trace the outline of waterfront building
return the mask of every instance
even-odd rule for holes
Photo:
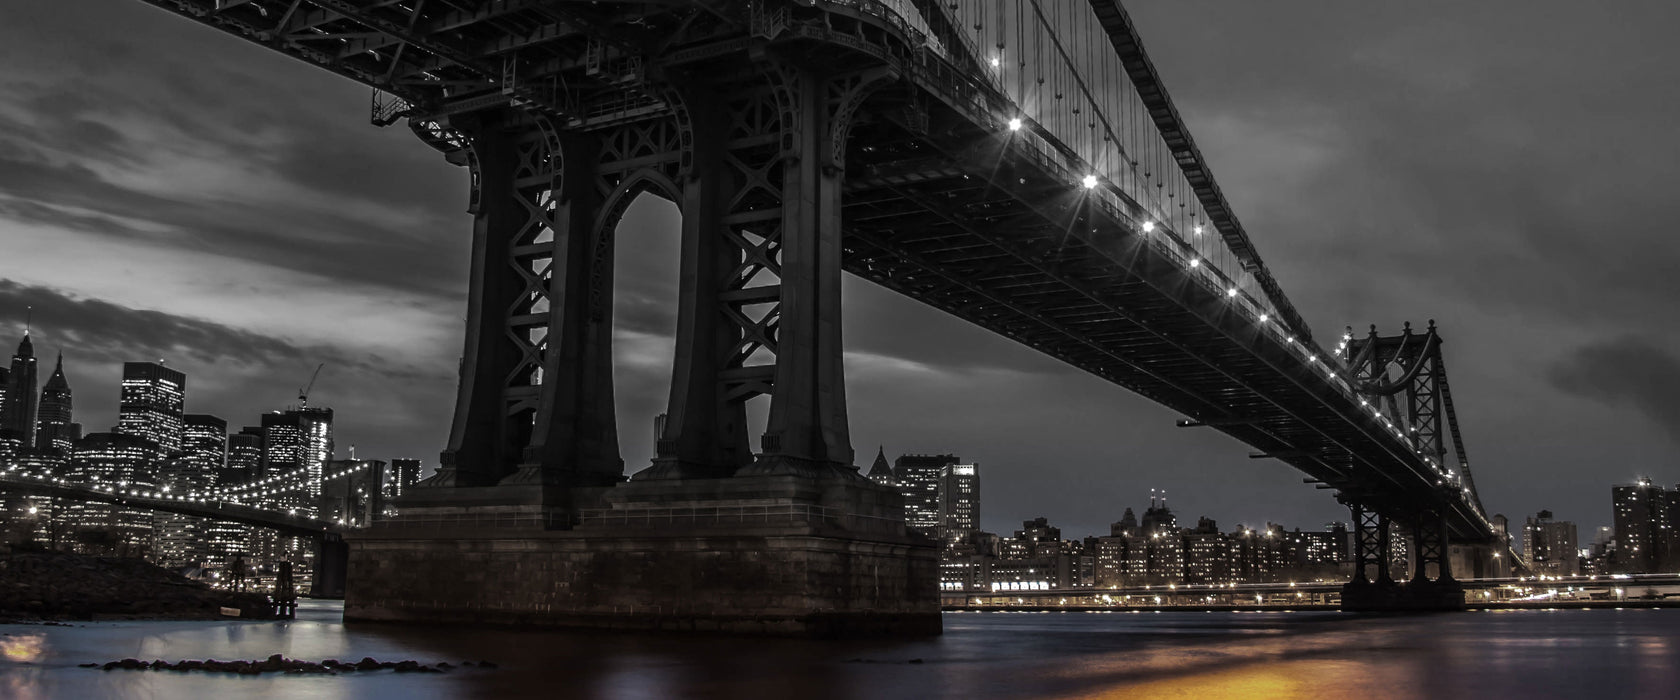
[[[905,454],[894,461],[893,476],[905,500],[906,523],[912,530],[934,539],[939,538],[940,518],[940,506],[939,487],[944,469],[961,461],[954,455],[931,455]]]
[[[1326,524],[1323,531],[1303,531],[1299,529],[1284,534],[1286,553],[1293,580],[1333,580],[1347,576],[1351,570],[1350,555],[1351,535],[1346,524],[1336,522]]]
[[[184,414],[181,452],[165,459],[159,486],[173,493],[207,492],[215,488],[226,462],[227,422],[217,416],[202,414]],[[154,522],[157,539],[154,557],[161,565],[178,568],[210,565],[212,548],[225,546],[225,540],[242,536],[241,529],[237,524],[224,521],[208,521],[195,517],[175,514],[159,513]]]
[[[1612,487],[1615,552],[1612,566],[1619,573],[1658,573],[1665,570],[1665,556],[1671,534],[1669,499],[1665,489],[1642,477],[1635,484]]]
[[[0,432],[8,435],[21,448],[35,446],[36,412],[38,384],[36,360],[30,335],[26,331],[11,360],[5,381],[6,389],[4,398],[0,402]]]
[[[181,451],[186,378],[182,372],[169,368],[160,363],[146,362],[125,362],[123,368],[118,424],[115,432],[139,437],[155,443],[164,457]]]
[[[33,542],[55,547],[62,542],[64,534],[64,517],[61,511],[65,503],[53,497],[0,491],[0,530],[4,530],[3,540],[9,542]],[[10,469],[25,474],[47,477],[64,477],[69,457],[67,452],[54,449],[20,449],[6,455],[0,462],[0,469]]]
[[[1268,522],[1265,527],[1259,530],[1241,527],[1229,535],[1233,579],[1239,583],[1255,583],[1276,582],[1285,579],[1292,559],[1287,550],[1287,543],[1282,527]]]
[[[1526,519],[1523,532],[1523,543],[1524,555],[1534,572],[1557,576],[1567,576],[1581,573],[1580,566],[1576,524],[1568,521],[1554,521],[1552,511],[1542,510]]]
[[[1229,554],[1231,549],[1227,536],[1218,529],[1214,519],[1203,517],[1198,520],[1197,528],[1182,532],[1183,570],[1182,583],[1189,585],[1221,585],[1234,581]]]
[[[160,458],[158,445],[150,440],[135,435],[120,433],[92,433],[77,441],[71,453],[66,479],[75,484],[116,489],[149,491],[158,488],[156,467]],[[75,550],[83,553],[125,556],[149,556],[154,536],[152,511],[121,506],[87,502],[74,502],[65,509],[70,545]]]
[[[162,512],[152,512],[153,542],[151,560],[164,568],[181,569],[195,567],[204,561],[206,550],[201,519],[192,516]],[[200,462],[184,452],[163,458],[158,474],[159,487],[173,493],[194,492],[207,480]]]
[[[82,426],[73,421],[73,402],[72,393],[63,370],[63,354],[59,353],[52,374],[42,390],[37,408],[34,447],[39,450],[53,449],[65,454],[69,453],[75,441],[81,438]]]

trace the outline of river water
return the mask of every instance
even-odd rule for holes
[[[401,698],[918,698],[1322,698],[1577,697],[1680,698],[1680,610],[1656,609],[1474,612],[1410,617],[1365,617],[1325,612],[1183,613],[947,613],[943,637],[909,642],[832,642],[489,630],[446,630],[342,624],[338,605],[312,600],[289,622],[102,622],[71,626],[0,625],[0,698]],[[122,659],[260,659],[276,653],[307,660],[495,661],[498,669],[460,668],[444,674],[397,674],[387,671],[328,676],[240,675],[85,669],[76,664]]]

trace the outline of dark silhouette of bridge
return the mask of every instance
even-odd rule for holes
[[[580,621],[632,611],[696,625],[769,613],[809,622],[813,609],[910,620],[936,609],[925,545],[891,532],[892,500],[856,477],[841,364],[840,272],[847,271],[1010,338],[1185,414],[1184,427],[1212,427],[1298,469],[1353,509],[1358,574],[1345,599],[1354,607],[1460,606],[1448,543],[1506,547],[1480,505],[1453,408],[1438,329],[1339,337],[1333,350],[1316,342],[1226,200],[1119,0],[146,0],[155,5],[373,87],[372,122],[383,126],[405,120],[421,139],[473,173],[469,209],[474,214],[469,319],[456,412],[439,474],[408,499],[405,515],[462,522],[455,534],[421,534],[395,524],[356,547],[351,570],[382,598],[350,599],[349,616]],[[611,313],[614,228],[631,201],[645,192],[677,203],[684,218],[675,376],[653,463],[625,482],[613,411]],[[730,597],[749,582],[733,580],[662,590],[622,572],[648,557],[717,571],[670,530],[629,528],[636,511],[722,504],[793,504],[784,536],[846,573],[871,568],[875,578],[816,584],[816,573],[777,591],[840,590],[789,608]],[[472,578],[484,566],[531,567],[571,581],[566,592],[541,595]],[[1386,557],[1395,523],[1408,527],[1418,561],[1413,586],[1392,587]],[[711,553],[776,580],[787,571],[737,542]],[[484,518],[512,513],[552,534],[485,534]],[[767,428],[753,448],[745,405],[767,396]],[[400,573],[416,569],[462,584],[425,583]]]

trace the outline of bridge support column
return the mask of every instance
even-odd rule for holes
[[[1390,523],[1387,516],[1356,503],[1349,504],[1353,522],[1353,578],[1342,588],[1343,609],[1356,611],[1392,609],[1398,596],[1398,587],[1391,576],[1390,567],[1391,552]],[[1375,579],[1371,578],[1370,572],[1374,567]]]
[[[611,420],[610,376],[602,346],[588,341],[607,329],[553,315],[548,328],[548,352],[575,330],[584,341],[558,364],[543,364],[539,381],[489,385],[503,394],[464,389],[447,478],[458,484],[500,483],[484,492],[536,484],[582,484],[566,493],[600,498],[594,506],[569,510],[572,528],[491,529],[500,510],[440,501],[427,506],[461,524],[442,534],[411,513],[356,536],[346,620],[485,622],[817,635],[936,635],[941,629],[935,543],[907,530],[901,494],[858,476],[848,432],[840,331],[842,158],[851,115],[868,94],[894,74],[885,70],[825,72],[762,55],[752,64],[764,80],[732,85],[708,84],[708,75],[679,76],[671,91],[684,162],[679,176],[684,214],[677,354],[669,408],[657,445],[655,461],[630,482],[608,486],[603,479],[550,480],[548,474],[618,474],[587,466],[604,462],[605,447],[590,452],[577,432],[595,418]],[[474,309],[515,309],[509,319],[525,319],[531,279],[517,264],[502,297],[474,296]],[[509,352],[498,340],[477,342],[500,354],[496,370],[476,369],[476,382],[538,371],[527,363],[541,346]],[[766,431],[754,456],[746,424],[746,402],[761,395],[770,398]],[[550,225],[556,246],[587,217],[566,218],[566,201],[589,206],[585,192],[562,196]],[[554,283],[574,277],[584,257],[554,250]],[[526,444],[526,464],[512,476],[507,449]],[[542,402],[572,398],[575,413],[542,412]],[[479,318],[481,335],[524,328]],[[510,252],[545,243],[542,239],[508,238]],[[571,162],[575,149],[565,137],[552,151]],[[479,468],[465,457],[484,449],[493,468]],[[554,293],[552,314],[575,296]],[[533,201],[515,186],[514,203]]]
[[[1387,516],[1351,503],[1354,526],[1354,571],[1352,579],[1342,589],[1342,607],[1349,611],[1418,611],[1459,610],[1464,608],[1463,588],[1452,579],[1447,531],[1444,518],[1438,513],[1424,513],[1411,523],[1410,531],[1414,563],[1411,581],[1401,585],[1391,577],[1390,561],[1392,557],[1391,522]],[[1367,568],[1375,565],[1376,580],[1367,577]],[[1435,565],[1436,579],[1429,578],[1431,564]]]
[[[315,547],[310,595],[319,598],[344,598],[346,591],[349,550],[344,540],[336,536],[325,536],[314,539]]]
[[[766,58],[767,83],[722,91],[701,81],[677,94],[690,135],[684,171],[683,268],[676,362],[670,403],[654,466],[635,476],[639,480],[778,475],[856,479],[845,401],[841,328],[841,190],[844,178],[844,152],[852,115],[870,93],[894,74],[884,69],[834,75]],[[768,422],[755,458],[747,441],[744,403],[757,396],[770,396]]]
[[[505,506],[552,527],[568,527],[576,518],[580,490],[597,489],[622,481],[612,390],[610,314],[590,314],[588,285],[598,266],[611,266],[611,257],[596,256],[601,192],[596,142],[589,136],[557,132],[543,119],[512,110],[493,110],[455,119],[473,179],[472,211],[474,218],[468,322],[455,415],[441,469],[407,500],[410,507],[452,507],[469,501],[479,507]]]

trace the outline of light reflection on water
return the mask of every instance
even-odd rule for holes
[[[1680,610],[1533,611],[1402,617],[1360,617],[1330,613],[978,613],[946,615],[946,635],[936,639],[896,642],[832,642],[342,625],[336,605],[314,602],[293,622],[126,622],[67,627],[0,626],[0,697],[25,699],[78,697],[189,698],[202,697],[371,698],[918,698],[1203,698],[1680,697]],[[274,653],[301,659],[460,661],[496,660],[500,670],[458,669],[444,675],[240,676],[81,669],[76,664],[132,657],[143,659],[263,658]]]

